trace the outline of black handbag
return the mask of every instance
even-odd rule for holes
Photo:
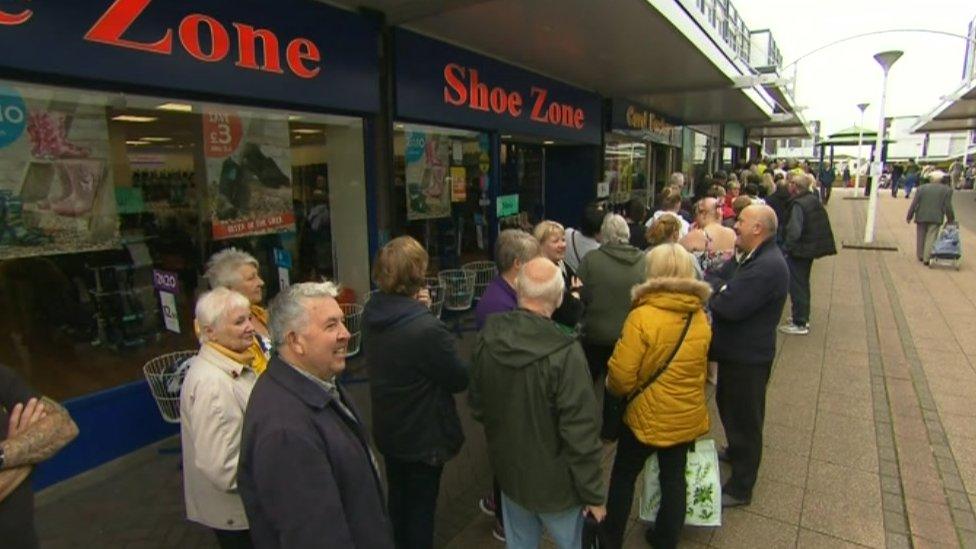
[[[694,313],[688,313],[684,327],[678,342],[662,366],[640,387],[626,396],[616,396],[604,387],[604,400],[600,438],[607,441],[617,441],[624,425],[623,418],[629,403],[658,379],[670,365],[683,343],[689,329]]]

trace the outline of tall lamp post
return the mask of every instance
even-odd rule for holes
[[[854,195],[855,197],[859,195],[859,188],[860,176],[862,165],[862,148],[863,136],[864,116],[866,108],[869,106],[869,103],[859,103],[857,106],[860,111],[861,115],[859,127],[858,150],[857,155],[857,163],[855,177],[855,188]]]
[[[869,244],[874,242],[878,193],[880,177],[883,172],[883,161],[882,157],[885,128],[885,108],[889,70],[896,61],[903,55],[903,51],[884,51],[873,56],[883,70],[883,80],[881,101],[879,109],[879,125],[875,150],[875,162],[872,171],[874,178],[870,193],[864,238],[864,242]]]

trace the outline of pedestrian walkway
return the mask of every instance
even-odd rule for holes
[[[968,337],[976,321],[976,287],[970,258],[976,258],[976,232],[964,221],[962,233],[965,257],[961,272],[924,268],[914,257],[914,228],[903,222],[908,201],[881,193],[877,238],[898,245],[898,253],[846,249],[814,264],[811,333],[807,336],[782,336],[768,392],[763,463],[751,506],[726,511],[721,529],[685,528],[683,547],[976,547],[976,406],[976,338]],[[215,547],[208,531],[184,521],[178,457],[146,449],[105,471],[95,471],[75,487],[57,487],[39,497],[38,524],[45,547]],[[463,453],[446,467],[438,510],[436,536],[438,547],[462,548],[501,547],[490,535],[492,519],[477,512],[477,498],[488,491],[490,480],[481,429],[471,421],[463,397],[458,399],[467,439]],[[837,189],[828,208],[838,240],[856,240],[863,232],[865,201],[844,200],[849,191]],[[645,547],[643,527],[634,520],[626,538],[626,547]],[[368,402],[365,384],[353,386],[355,400],[364,410]],[[713,405],[713,438],[724,438]],[[973,193],[957,193],[957,200],[972,201]],[[462,347],[469,350],[473,335],[467,333]],[[612,446],[607,448],[607,469],[612,459]],[[976,210],[958,208],[960,217]]]

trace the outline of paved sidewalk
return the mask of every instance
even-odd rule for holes
[[[964,261],[961,272],[927,269],[914,259],[914,228],[903,222],[907,201],[882,192],[877,231],[879,240],[897,243],[898,253],[842,249],[837,256],[817,261],[813,270],[813,311],[810,336],[781,337],[768,395],[763,463],[752,506],[726,511],[721,529],[686,528],[683,547],[976,547],[976,406],[976,338],[967,337],[976,322],[976,293],[972,266]],[[50,490],[39,499],[38,524],[46,547],[215,547],[209,532],[183,520],[182,493],[176,455],[159,455],[151,447],[80,482]],[[477,512],[476,499],[486,492],[490,481],[482,433],[459,398],[467,441],[463,453],[446,467],[437,519],[437,546],[456,548],[502,547],[490,534],[491,519]],[[865,201],[844,200],[845,190],[835,190],[829,209],[838,241],[855,239],[863,233]],[[976,258],[976,233],[964,222],[962,236],[967,258]],[[641,525],[633,521],[626,540],[626,547],[645,547]],[[356,385],[356,403],[366,406],[366,385]],[[724,436],[713,407],[713,437],[721,441]],[[973,193],[958,193],[957,200],[972,201]],[[469,348],[472,338],[467,333],[462,347]],[[608,470],[614,449],[607,447]],[[959,213],[976,216],[976,207]]]

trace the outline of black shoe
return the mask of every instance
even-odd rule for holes
[[[727,493],[722,493],[721,504],[723,508],[727,508],[743,506],[747,506],[751,503],[751,499],[740,499],[733,496]]]

